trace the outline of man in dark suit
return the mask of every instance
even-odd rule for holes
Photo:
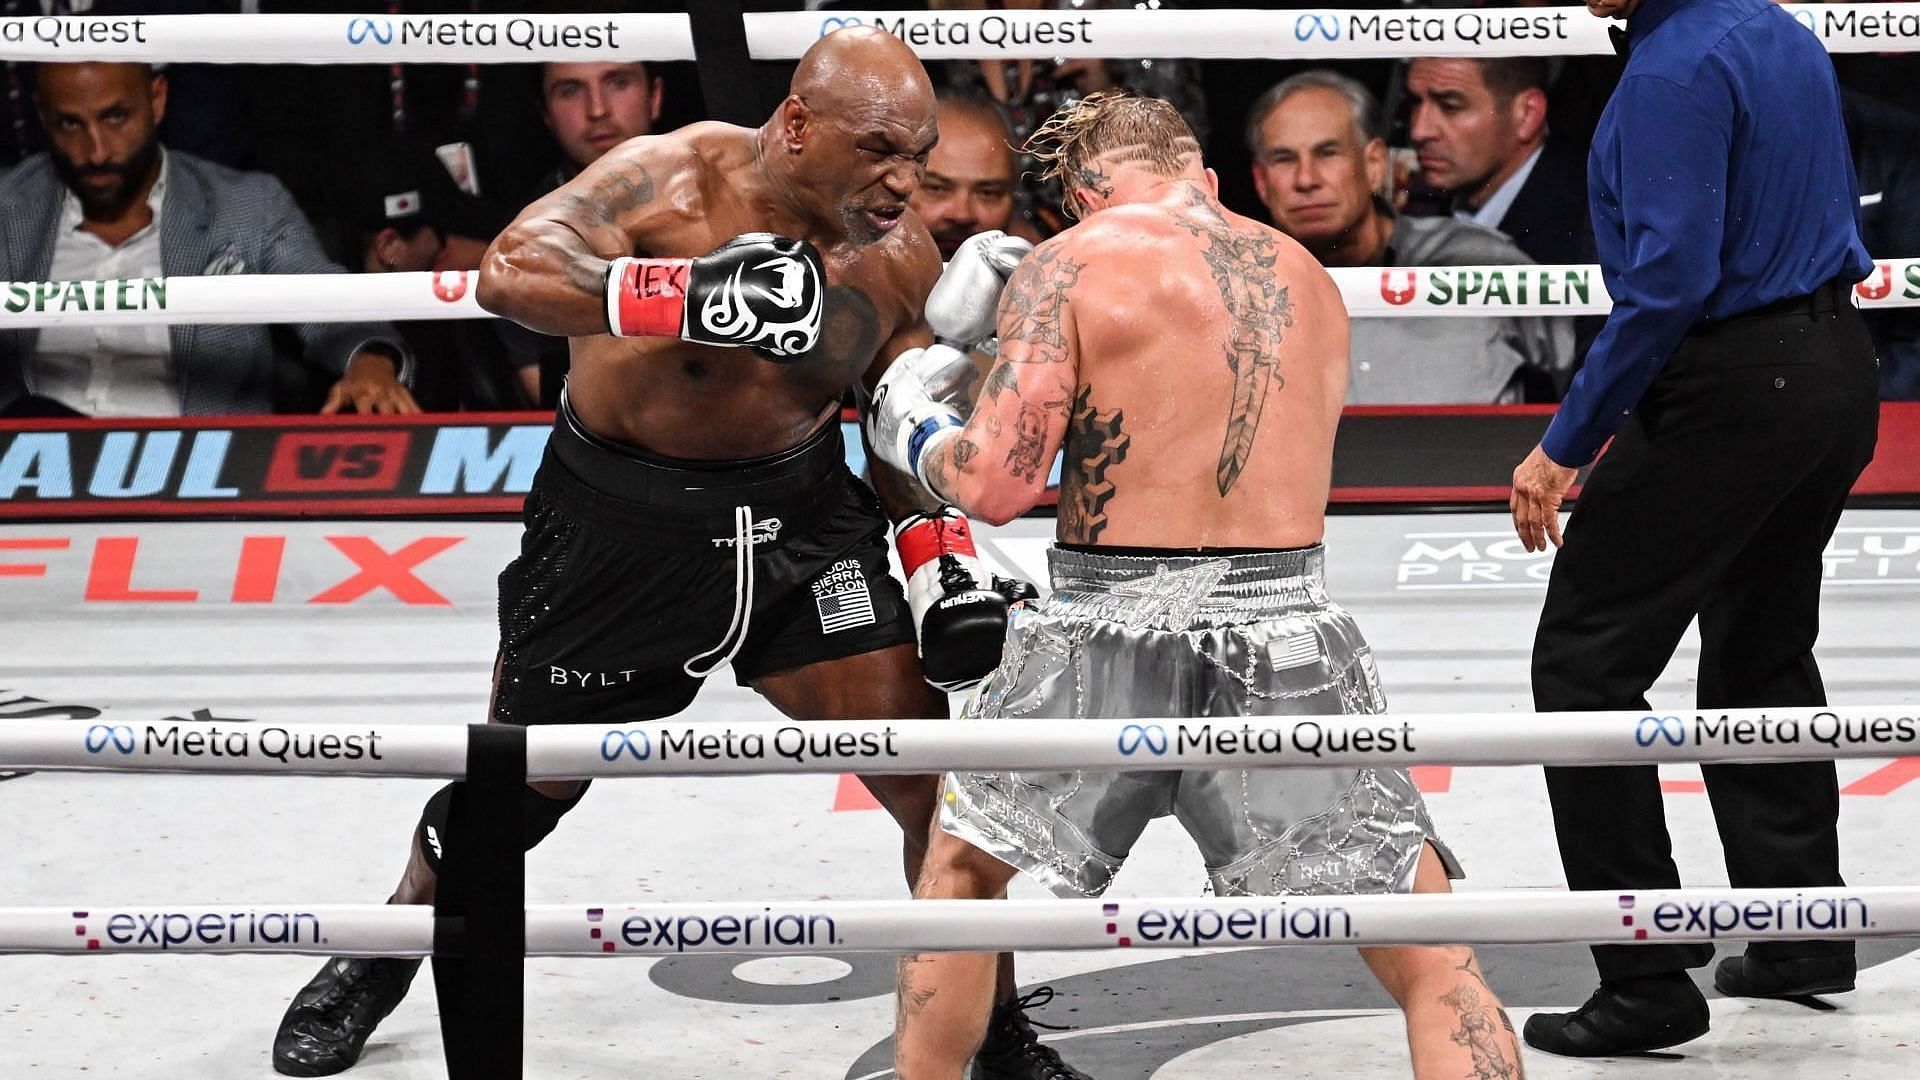
[[[263,174],[234,171],[162,146],[156,132],[167,105],[167,80],[142,64],[41,64],[36,102],[52,148],[25,161],[0,181],[0,278],[19,281],[132,279],[217,274],[338,273],[343,269],[323,256],[312,231],[280,183]],[[253,325],[160,326],[116,323],[108,326],[0,329],[0,414],[195,415],[271,412],[274,355],[267,326]],[[296,325],[306,362],[330,372],[336,380],[323,411],[419,411],[400,378],[406,353],[394,328],[384,323],[315,322]]]
[[[1540,264],[1584,263],[1593,260],[1591,225],[1587,215],[1584,148],[1550,137],[1547,121],[1548,62],[1540,58],[1422,58],[1411,61],[1406,74],[1409,134],[1416,148],[1422,182],[1451,195],[1454,216],[1505,233],[1523,252]]]

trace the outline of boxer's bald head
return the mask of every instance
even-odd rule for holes
[[[1025,149],[1046,167],[1042,177],[1059,179],[1064,197],[1064,210],[1079,218],[1105,206],[1130,200],[1125,190],[1140,179],[1165,180],[1184,177],[1203,183],[1212,183],[1202,161],[1198,140],[1175,108],[1164,100],[1135,96],[1123,91],[1104,91],[1089,96],[1056,112],[1029,140]]]
[[[854,26],[822,37],[799,61],[788,95],[762,134],[767,169],[804,215],[838,225],[855,243],[877,242],[895,226],[923,176],[927,157],[937,137],[933,88],[917,56],[902,41],[878,29]]]

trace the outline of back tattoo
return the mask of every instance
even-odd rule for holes
[[[1279,367],[1279,353],[1284,329],[1294,325],[1289,289],[1278,284],[1275,272],[1280,250],[1266,230],[1232,227],[1197,187],[1189,192],[1189,215],[1174,217],[1180,227],[1207,242],[1201,252],[1233,323],[1224,358],[1235,378],[1223,445],[1217,468],[1217,488],[1223,497],[1232,489],[1251,454],[1268,392],[1285,387]]]

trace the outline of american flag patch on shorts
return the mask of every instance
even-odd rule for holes
[[[1318,635],[1310,631],[1294,635],[1283,642],[1272,643],[1269,647],[1269,655],[1273,666],[1277,671],[1310,665],[1321,660],[1322,649]]]
[[[874,624],[876,620],[870,590],[860,563],[857,559],[845,559],[836,563],[817,578],[811,585],[823,634]]]

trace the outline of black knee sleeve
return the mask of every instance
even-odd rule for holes
[[[565,814],[575,807],[584,796],[590,782],[583,782],[579,791],[567,799],[550,799],[530,787],[522,788],[522,850],[530,850],[551,833]],[[449,784],[435,793],[425,805],[416,841],[425,863],[436,875],[440,872],[457,784]]]

